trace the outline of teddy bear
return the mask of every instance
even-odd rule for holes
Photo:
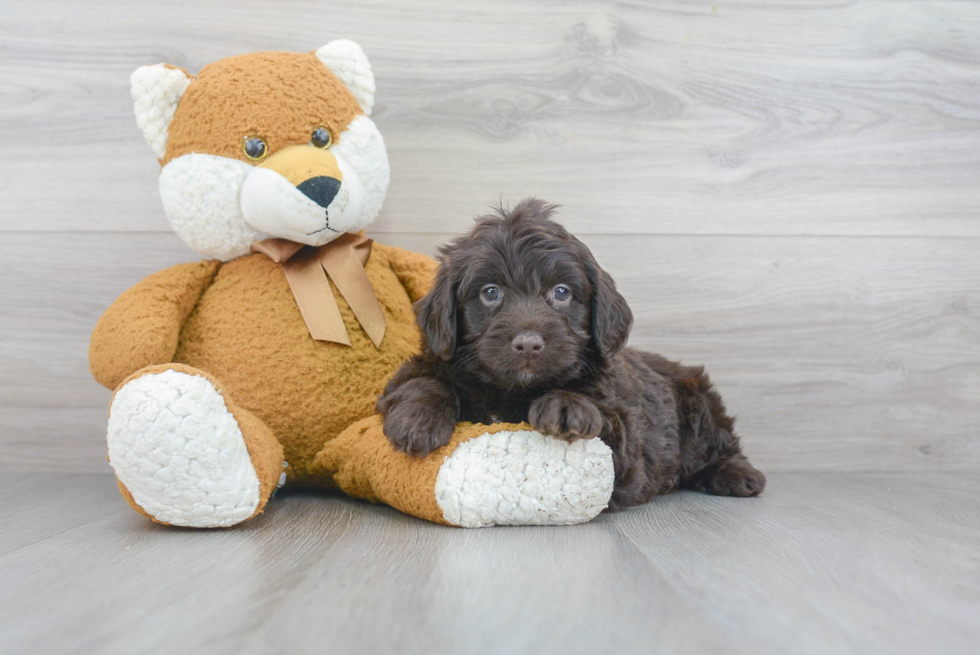
[[[255,518],[282,485],[336,490],[439,523],[468,527],[502,524],[571,524],[590,520],[606,507],[613,487],[612,452],[598,439],[568,443],[515,424],[459,425],[450,444],[421,459],[393,449],[373,408],[390,375],[421,346],[412,305],[427,292],[437,265],[430,257],[375,242],[362,232],[378,216],[390,181],[385,142],[371,117],[376,81],[362,48],[350,40],[333,40],[312,53],[260,52],[227,58],[204,67],[196,76],[167,63],[141,67],[130,77],[137,123],[161,165],[159,190],[170,226],[189,247],[208,258],[154,273],[120,295],[96,323],[88,355],[94,379],[112,391],[107,428],[108,457],[124,499],[138,512],[161,524],[202,528],[229,527]]]

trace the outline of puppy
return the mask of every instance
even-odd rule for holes
[[[512,209],[479,218],[473,230],[440,250],[440,265],[431,291],[416,304],[417,320],[423,334],[423,351],[401,366],[377,402],[387,437],[397,449],[420,457],[448,443],[457,422],[529,422],[536,430],[567,440],[599,437],[613,452],[615,484],[608,510],[619,510],[681,487],[718,495],[753,496],[762,492],[766,477],[743,456],[732,422],[702,367],[687,367],[659,356],[624,347],[632,324],[632,312],[609,275],[601,269],[587,247],[550,218],[556,206],[528,198]]]

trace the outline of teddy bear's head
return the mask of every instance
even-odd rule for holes
[[[323,245],[343,233],[361,230],[377,217],[389,184],[389,167],[383,139],[369,116],[374,103],[374,79],[367,57],[356,43],[339,39],[311,53],[262,52],[228,58],[204,67],[196,77],[166,63],[141,67],[131,77],[137,122],[161,162],[160,191],[167,217],[176,233],[192,248],[206,256],[227,260],[248,253],[251,242],[269,237],[279,237],[314,246]]]

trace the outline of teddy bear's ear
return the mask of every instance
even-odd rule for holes
[[[349,89],[358,101],[365,114],[369,116],[374,106],[375,80],[370,64],[361,46],[351,40],[334,40],[319,48],[315,53],[322,63],[334,73]]]
[[[181,69],[164,64],[139,67],[131,76],[131,91],[135,106],[136,119],[145,139],[160,159],[165,155],[168,136],[168,128],[180,99],[194,78]]]

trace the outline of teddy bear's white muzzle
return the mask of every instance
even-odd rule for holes
[[[253,229],[273,237],[278,237],[313,246],[324,245],[343,233],[360,229],[363,218],[363,189],[356,171],[340,158],[335,158],[339,174],[314,175],[300,175],[306,179],[299,180],[294,171],[279,171],[277,166],[255,166],[243,182],[240,198],[241,211],[246,223]]]

